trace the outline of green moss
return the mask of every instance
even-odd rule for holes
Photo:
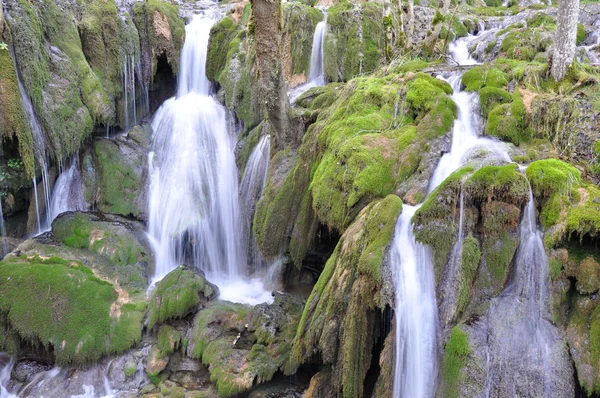
[[[160,326],[158,333],[158,341],[157,345],[159,350],[164,354],[169,354],[175,351],[180,348],[182,343],[183,337],[181,333],[176,329],[169,325],[164,324]]]
[[[576,40],[576,44],[579,45],[585,40],[586,34],[584,25],[578,22],[577,27]]]
[[[462,83],[467,91],[477,91],[484,87],[504,88],[508,83],[508,75],[497,68],[482,65],[470,69],[462,75]]]
[[[464,184],[464,188],[468,192],[470,197],[482,201],[488,201],[497,200],[518,205],[526,203],[528,199],[529,187],[527,179],[523,174],[519,172],[517,164],[514,163],[501,166],[484,166],[467,178]]]
[[[150,293],[148,308],[148,329],[152,329],[157,324],[172,319],[182,318],[194,311],[201,301],[214,296],[215,292],[213,285],[209,284],[203,276],[197,274],[192,270],[184,266],[179,266],[157,283],[155,289]]]
[[[497,292],[500,292],[507,277],[510,264],[518,246],[519,242],[518,237],[512,235],[507,232],[503,232],[498,235],[495,234],[485,239],[482,248],[483,258],[492,279],[491,281],[493,289]]]
[[[518,92],[516,90],[512,96],[512,102],[509,104],[507,103],[497,106],[489,113],[485,128],[486,134],[497,137],[503,140],[509,141],[517,145],[530,139],[530,135],[525,118],[526,112],[524,104]]]
[[[535,14],[531,17],[527,19],[527,26],[530,28],[544,26],[550,29],[554,29],[556,27],[556,23],[554,18],[544,12],[540,12]]]
[[[481,109],[483,114],[486,119],[493,108],[494,109],[497,105],[511,102],[511,95],[505,90],[500,88],[492,87],[484,87],[479,90],[479,92]]]
[[[582,180],[581,173],[578,169],[567,163],[556,159],[545,159],[531,163],[526,170],[526,175],[530,182],[535,197],[547,198],[555,193],[568,194],[573,190],[581,186]]]
[[[151,54],[151,76],[153,77],[156,72],[158,55],[165,54],[174,74],[178,74],[180,53],[183,43],[185,27],[184,21],[179,16],[178,6],[169,2],[158,0],[148,0],[144,2],[138,2],[133,5],[133,11],[134,21],[138,31],[142,34],[140,40],[143,53]],[[158,32],[156,26],[163,26],[166,20],[167,26],[170,30],[170,38],[166,37],[163,33]]]
[[[17,76],[13,60],[11,54],[8,50],[0,50],[0,91],[3,95],[0,95],[0,137],[5,141],[16,139],[19,146],[19,152],[24,164],[26,173],[29,178],[33,178],[34,174],[34,169],[33,140],[31,128],[27,122],[28,117],[25,111],[20,95],[20,89],[18,83]]]
[[[323,18],[323,14],[319,9],[295,2],[290,2],[282,4],[282,11],[284,22],[283,28],[285,33],[290,36],[291,70],[292,75],[303,74],[307,76],[309,72],[313,38],[316,26]]]
[[[586,235],[596,237],[600,232],[600,189],[593,185],[588,185],[585,192],[581,194],[581,201],[577,204],[569,208],[566,220],[566,234],[576,233],[581,239]]]
[[[223,51],[223,49],[227,49],[231,41],[235,37],[238,27],[235,21],[230,17],[225,17],[213,26],[211,30],[208,46],[206,65],[206,77],[213,82],[217,82],[227,62],[227,51]]]
[[[553,43],[552,35],[545,32],[556,27],[553,25],[547,25],[541,24],[540,27],[530,27],[512,31],[502,40],[501,51],[503,56],[507,58],[522,60],[527,61],[532,61],[536,59],[540,53],[544,53]]]
[[[291,356],[292,367],[286,371],[292,375],[300,365],[315,355],[315,346],[326,363],[336,363],[340,370],[339,381],[340,391],[346,396],[356,396],[362,390],[374,341],[370,335],[368,323],[374,307],[384,305],[377,296],[382,283],[380,268],[384,249],[391,241],[395,224],[401,208],[401,201],[396,196],[391,195],[382,200],[372,203],[360,213],[356,220],[345,232],[325,266],[305,306],[296,334]]]
[[[91,270],[76,262],[70,262],[59,259],[41,261],[39,257],[30,259],[13,257],[0,262],[0,288],[3,293],[0,298],[0,312],[5,313],[12,328],[25,340],[34,343],[39,342],[48,350],[53,352],[58,364],[81,364],[95,361],[104,355],[123,352],[140,341],[143,313],[133,304],[116,305],[118,296],[112,284],[101,280],[94,276]]]
[[[124,367],[124,373],[126,378],[132,377],[132,376],[136,374],[137,370],[137,363],[134,361],[127,361]]]
[[[138,216],[141,211],[136,201],[140,185],[142,184],[141,177],[135,166],[128,162],[133,159],[133,156],[125,160],[120,147],[116,142],[109,140],[97,140],[94,144],[94,151],[97,167],[97,171],[99,179],[99,188],[97,194],[98,207],[103,211],[115,214]]]
[[[481,256],[481,252],[479,246],[479,241],[471,235],[469,235],[464,239],[462,248],[461,259],[461,275],[457,303],[457,313],[460,314],[466,309],[469,299],[471,295],[470,290],[478,268]]]
[[[53,232],[56,239],[69,246],[75,248],[88,248],[90,245],[90,235],[92,228],[87,217],[82,214],[77,213],[71,223],[67,224],[59,222],[55,223]]]
[[[452,330],[450,337],[445,346],[442,365],[442,371],[444,383],[444,391],[447,397],[460,397],[459,387],[464,377],[461,373],[466,364],[471,351],[468,334],[461,330],[460,326],[455,326]]]
[[[325,73],[328,81],[347,81],[360,74],[372,72],[385,60],[384,50],[386,46],[386,30],[382,22],[384,15],[384,8],[382,4],[369,2],[360,4],[352,4],[346,1],[342,1],[328,9],[327,23],[328,27],[324,45],[325,61]]]

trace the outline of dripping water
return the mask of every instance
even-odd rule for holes
[[[316,25],[313,39],[310,62],[310,67],[307,82],[295,88],[289,92],[289,99],[292,104],[298,97],[311,88],[327,85],[324,68],[324,44],[327,27],[327,14],[323,9],[324,16],[323,20]]]
[[[247,162],[240,185],[240,200],[244,226],[244,235],[245,249],[247,253],[248,263],[251,273],[261,272],[264,267],[265,263],[260,253],[254,236],[252,232],[252,224],[255,212],[256,204],[262,193],[266,181],[269,164],[270,144],[270,135],[264,135],[260,140],[253,150]]]

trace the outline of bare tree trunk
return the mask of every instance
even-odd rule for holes
[[[289,115],[290,107],[283,75],[280,52],[281,48],[281,0],[251,0],[254,26],[254,34],[259,74],[259,79],[261,95],[260,101],[264,101],[268,119],[273,129],[272,146],[274,151],[281,150],[299,140],[295,135],[295,129],[290,129]]]
[[[555,81],[563,79],[566,73],[568,66],[572,63],[576,47],[576,39],[579,8],[579,0],[559,0],[558,16],[557,21],[557,28],[555,36],[555,44],[552,62],[551,72]]]
[[[407,20],[408,26],[406,30],[405,37],[405,47],[409,49],[412,45],[412,38],[414,31],[415,20],[414,11],[414,0],[408,0]]]

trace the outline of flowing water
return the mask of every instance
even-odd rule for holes
[[[564,390],[554,383],[567,383],[571,376],[568,365],[569,361],[560,334],[550,321],[548,302],[549,268],[541,231],[537,229],[535,203],[530,189],[528,203],[525,208],[520,227],[520,241],[514,265],[514,272],[509,283],[499,296],[494,298],[486,316],[485,326],[487,330],[487,375],[485,389],[485,396],[498,396],[499,391],[508,391],[515,396],[520,396],[530,389],[531,385],[536,385],[542,397],[550,397]],[[505,371],[508,365],[514,372]]]
[[[316,25],[313,40],[311,53],[309,74],[306,82],[290,91],[289,96],[290,103],[292,103],[302,94],[311,88],[319,86],[323,86],[327,84],[324,69],[324,43],[327,26],[327,14],[323,9],[324,16],[323,20]]]
[[[196,15],[186,27],[186,38],[181,57],[181,65],[177,96],[166,101],[157,112],[152,123],[153,131],[153,151],[149,156],[149,168],[151,179],[149,207],[149,235],[156,255],[156,271],[154,282],[158,281],[179,264],[189,264],[204,270],[210,280],[218,285],[223,299],[245,302],[253,304],[272,300],[270,293],[266,292],[259,281],[246,279],[248,265],[243,245],[243,227],[239,203],[238,184],[238,175],[234,154],[236,137],[228,122],[226,109],[210,96],[211,86],[205,74],[206,53],[210,30],[215,20]]]
[[[266,182],[270,156],[270,135],[264,135],[260,140],[253,150],[247,162],[240,185],[240,203],[242,207],[242,212],[244,227],[244,247],[247,254],[248,264],[251,272],[255,273],[262,270],[265,264],[257,245],[255,238],[252,232],[252,225],[257,201],[261,195]]]
[[[396,350],[394,388],[394,397],[430,397],[434,395],[437,373],[438,323],[438,313],[431,255],[429,249],[416,241],[412,230],[411,219],[420,206],[403,205],[403,210],[396,224],[391,257],[396,287]],[[430,181],[429,192],[433,190],[468,159],[468,155],[476,148],[482,147],[489,151],[499,152],[504,157],[508,158],[501,144],[489,139],[479,137],[481,126],[477,94],[463,92],[461,86],[462,73],[454,73],[447,79],[454,90],[452,97],[458,108],[458,116],[452,128],[452,142],[450,151],[442,156]],[[469,56],[468,44],[475,36],[470,36],[452,43],[449,50],[453,59],[464,65],[473,65],[478,63]]]
[[[87,210],[87,205],[83,196],[83,181],[80,174],[78,164],[78,156],[75,156],[71,163],[71,166],[60,174],[55,183],[52,193],[49,211],[50,219],[53,220],[60,214],[67,211],[83,210]]]
[[[11,374],[14,364],[14,359],[5,355],[0,352],[0,398],[17,398],[17,396],[9,393],[8,388],[10,381]]]

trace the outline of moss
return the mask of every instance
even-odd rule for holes
[[[355,222],[349,227],[340,240],[333,254],[328,261],[305,306],[294,340],[292,351],[292,367],[286,372],[291,373],[315,354],[315,346],[325,363],[336,363],[340,370],[339,382],[333,381],[345,396],[356,396],[361,394],[374,342],[368,325],[375,307],[383,308],[385,304],[378,297],[382,282],[382,278],[380,268],[384,249],[391,241],[395,224],[401,208],[401,201],[396,196],[391,195],[382,200],[372,203],[360,213]]]
[[[284,22],[283,28],[286,35],[289,35],[290,41],[291,63],[291,75],[303,74],[308,76],[309,72],[313,38],[316,26],[323,18],[323,14],[319,9],[295,2],[283,3],[282,7],[282,11]]]
[[[588,185],[583,193],[581,191],[581,201],[575,205],[569,208],[566,220],[566,231],[567,235],[575,233],[582,238],[586,235],[593,237],[599,236],[600,230],[600,189],[592,185]]]
[[[168,62],[174,74],[177,74],[179,70],[179,64],[180,52],[183,45],[185,26],[184,22],[179,16],[178,6],[169,2],[158,0],[146,0],[148,1],[135,3],[133,6],[133,11],[134,21],[138,31],[141,35],[140,41],[143,52],[151,56],[151,77],[155,76],[157,65],[158,55],[165,54]],[[164,27],[165,23],[170,32],[170,37],[159,31],[156,26]]]
[[[327,23],[328,27],[324,45],[325,61],[325,73],[328,81],[347,81],[360,74],[374,71],[385,59],[384,50],[386,46],[386,28],[381,22],[384,16],[384,8],[382,4],[374,3],[353,4],[343,1],[329,8]]]
[[[89,248],[90,244],[90,235],[92,228],[87,217],[83,214],[77,213],[71,223],[67,224],[60,221],[54,224],[54,231],[53,231],[55,238],[68,246],[75,248]]]
[[[527,19],[527,26],[530,28],[544,26],[548,28],[553,29],[557,26],[554,18],[544,12],[540,12],[535,14],[531,17]]]
[[[83,364],[98,360],[101,356],[125,351],[140,341],[143,313],[133,304],[116,305],[118,296],[112,284],[101,280],[94,275],[92,270],[76,262],[59,259],[21,258],[13,257],[0,262],[0,287],[3,293],[0,299],[0,312],[5,313],[12,328],[26,341],[42,344],[46,350],[53,352],[58,364]]]
[[[578,169],[567,163],[556,159],[546,159],[533,162],[529,165],[526,171],[527,178],[529,179],[535,197],[547,198],[556,193],[569,194],[574,189],[578,188],[582,183],[581,173]]]
[[[548,26],[543,24],[538,27],[530,27],[511,31],[502,41],[501,50],[503,56],[507,58],[522,60],[527,61],[532,61],[536,59],[540,53],[544,53],[553,44],[552,34],[546,32],[549,29],[554,29],[554,25]]]
[[[483,115],[486,119],[493,108],[494,109],[497,105],[511,102],[511,95],[505,90],[500,88],[492,87],[484,87],[479,90],[480,103]]]
[[[576,45],[579,45],[585,40],[586,34],[584,25],[582,23],[578,23],[577,26],[576,41]]]
[[[447,397],[460,397],[459,387],[463,378],[462,371],[466,364],[471,351],[468,335],[457,325],[452,330],[448,341],[445,345],[442,366],[442,371],[444,383],[444,391]]]
[[[485,240],[482,249],[483,258],[486,264],[492,278],[492,286],[496,292],[500,292],[503,286],[508,274],[510,264],[518,246],[519,241],[518,237],[510,235],[507,231],[500,234],[491,236]]]
[[[503,140],[509,141],[517,145],[527,141],[531,138],[525,118],[526,112],[524,104],[518,92],[514,92],[512,98],[512,102],[497,106],[489,113],[485,128],[486,134],[497,137]]]
[[[175,351],[181,347],[183,338],[182,334],[176,329],[169,325],[165,325],[160,326],[158,333],[158,341],[157,346],[160,351],[164,354],[169,354]]]
[[[337,95],[343,84],[337,83],[331,83],[325,86],[314,87],[308,90],[296,99],[295,104],[301,107],[313,110],[319,110],[331,106],[337,98]]]
[[[34,169],[33,140],[31,128],[27,122],[28,116],[25,111],[20,95],[20,90],[17,78],[17,74],[10,51],[6,50],[0,50],[0,137],[5,141],[16,139],[19,146],[19,152],[23,162],[27,176],[31,179],[34,175]]]
[[[477,91],[484,87],[504,88],[508,83],[508,75],[497,68],[482,65],[470,69],[462,75],[462,84],[467,91]]]
[[[227,51],[223,51],[223,49],[227,49],[231,41],[235,37],[238,27],[235,21],[230,17],[225,17],[215,24],[211,29],[208,46],[206,64],[206,77],[213,82],[217,82],[227,62]]]
[[[244,328],[243,324],[250,308],[244,305],[225,302],[212,302],[204,309],[198,313],[194,320],[194,327],[191,338],[190,347],[188,353],[192,358],[201,359],[202,363],[209,366],[211,382],[216,384],[219,396],[226,397],[235,396],[251,387],[254,377],[247,373],[237,378],[238,370],[234,362],[229,360],[237,349],[232,343],[236,337]]]
[[[229,43],[225,66],[219,77],[219,83],[223,87],[225,95],[225,103],[227,107],[235,112],[236,116],[243,124],[244,132],[250,130],[259,124],[262,119],[260,112],[260,102],[256,98],[260,98],[256,57],[255,43],[251,36],[249,36],[245,30],[240,30],[237,34]],[[223,49],[219,47],[221,53]]]
[[[212,298],[216,292],[214,286],[208,283],[205,278],[184,266],[179,266],[157,283],[155,289],[150,293],[148,308],[148,329],[152,329],[157,324],[173,319],[182,318],[191,313],[201,302],[207,298]]]
[[[130,378],[131,377],[137,373],[137,363],[134,361],[129,361],[125,363],[124,369],[124,373],[126,378]]]
[[[490,202],[496,200],[519,205],[526,203],[528,199],[529,185],[526,178],[518,169],[518,165],[513,163],[501,166],[484,166],[467,178],[464,184],[464,188],[468,192],[470,197],[482,201]]]
[[[96,140],[94,146],[94,151],[99,179],[99,187],[97,195],[98,207],[105,212],[124,215],[138,216],[140,212],[139,206],[136,202],[139,188],[142,183],[140,174],[133,165],[125,161],[120,146],[116,142],[109,140]]]
[[[481,256],[481,253],[478,240],[471,235],[469,235],[464,239],[462,248],[461,261],[461,275],[457,303],[457,313],[460,314],[466,309],[471,294],[470,290],[478,268]]]

